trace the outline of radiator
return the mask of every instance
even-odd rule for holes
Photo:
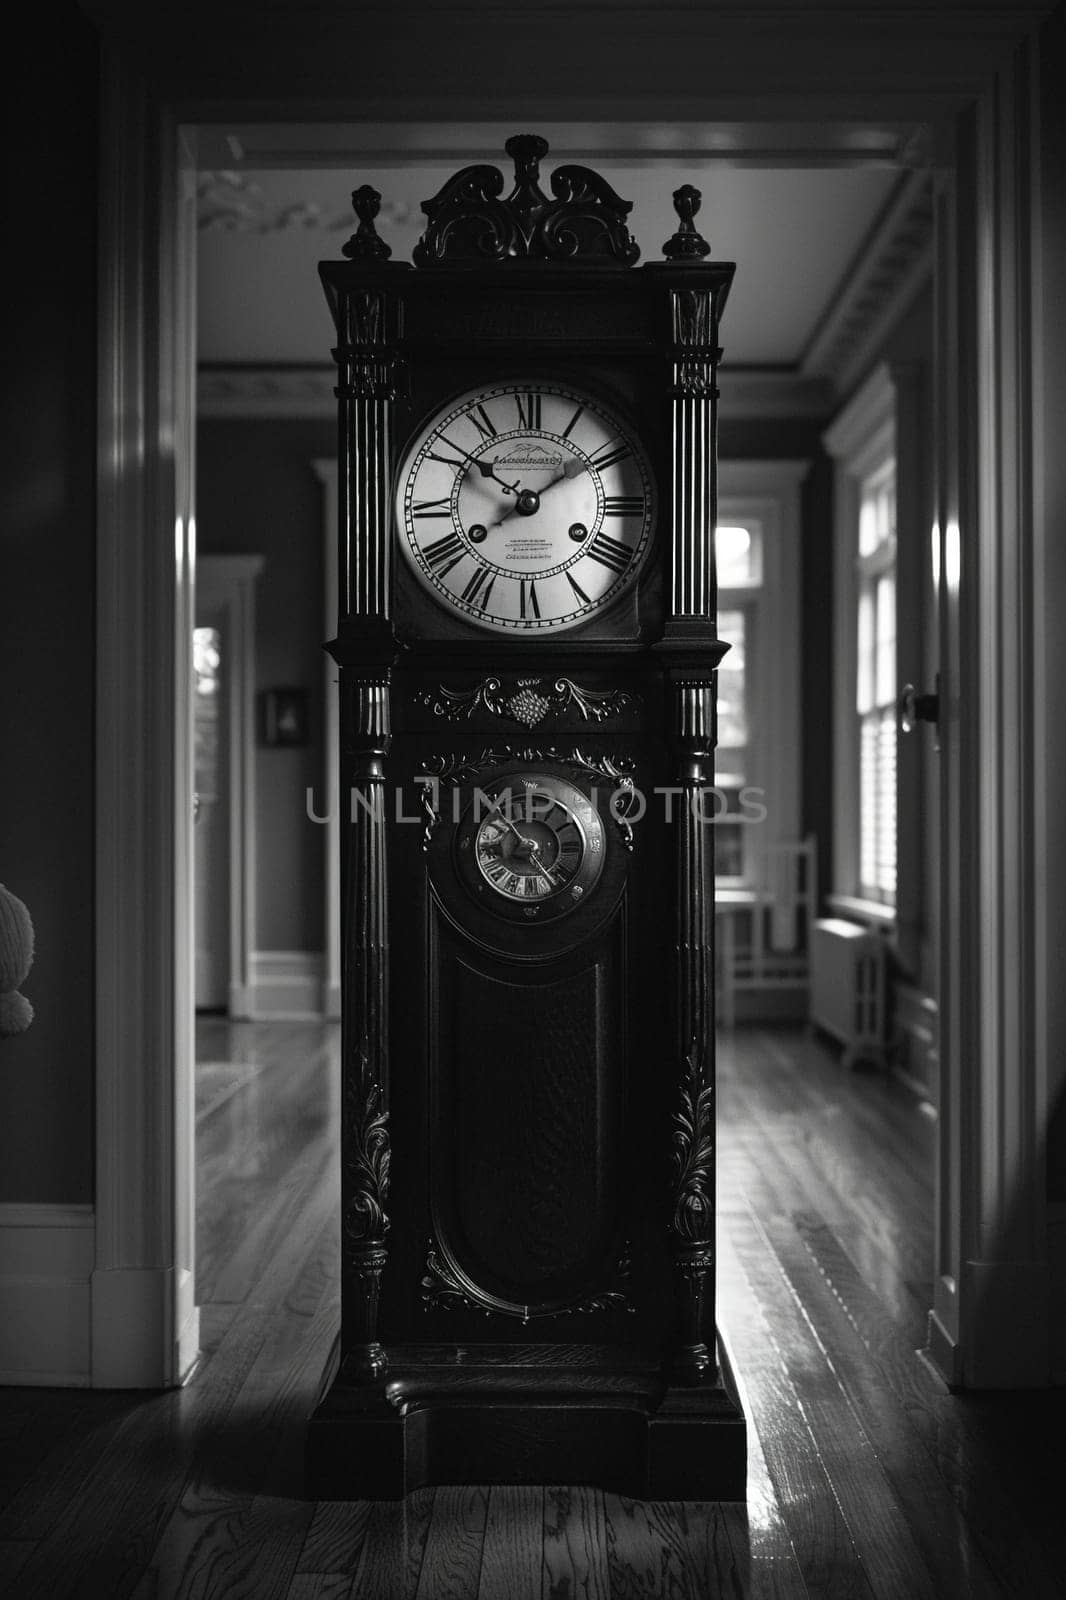
[[[851,1065],[861,1059],[884,1065],[887,1034],[886,1001],[886,968],[884,942],[879,935],[855,923],[841,919],[829,918],[814,921],[812,933],[810,984],[811,1021],[844,1044],[844,1064]]]

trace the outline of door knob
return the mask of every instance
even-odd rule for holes
[[[898,710],[900,729],[906,733],[912,732],[921,720],[937,725],[939,716],[939,694],[935,692],[918,693],[913,684],[908,683],[903,688],[898,699]]]

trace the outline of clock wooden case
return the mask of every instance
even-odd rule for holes
[[[319,268],[337,328],[342,578],[335,656],[341,693],[343,846],[342,1321],[339,1346],[308,1433],[308,1490],[320,1498],[395,1498],[428,1482],[588,1483],[651,1498],[743,1498],[746,1427],[714,1323],[713,831],[699,797],[713,782],[715,669],[725,647],[716,637],[714,560],[717,327],[734,267],[707,261],[692,188],[675,193],[679,223],[660,263],[637,268],[626,203],[590,168],[564,164],[540,187],[541,138],[511,138],[512,186],[494,165],[466,167],[424,205],[428,224],[411,266],[392,262],[374,224],[381,198],[367,188],[353,195],[359,225],[341,261]]]

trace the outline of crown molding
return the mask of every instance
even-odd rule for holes
[[[799,364],[803,375],[829,378],[838,394],[845,394],[869,366],[885,336],[933,276],[933,178],[929,171],[912,171],[903,176],[808,343]]]
[[[212,365],[199,368],[197,389],[197,412],[199,419],[228,420],[262,418],[289,419],[336,419],[336,372],[332,365],[312,366]]]
[[[724,366],[719,369],[719,418],[727,420],[788,419],[825,419],[831,416],[836,403],[836,392],[832,383],[821,375],[810,375],[791,369],[734,369]]]

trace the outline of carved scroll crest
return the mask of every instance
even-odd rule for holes
[[[412,256],[417,266],[430,267],[454,263],[481,264],[518,258],[629,266],[639,258],[639,250],[629,233],[626,220],[633,206],[619,196],[601,175],[588,167],[570,164],[555,169],[549,182],[553,198],[545,194],[539,183],[539,162],[548,152],[547,141],[536,135],[514,135],[504,145],[515,166],[515,180],[511,194],[502,199],[505,182],[501,169],[483,163],[460,169],[422,208],[429,222]]]

